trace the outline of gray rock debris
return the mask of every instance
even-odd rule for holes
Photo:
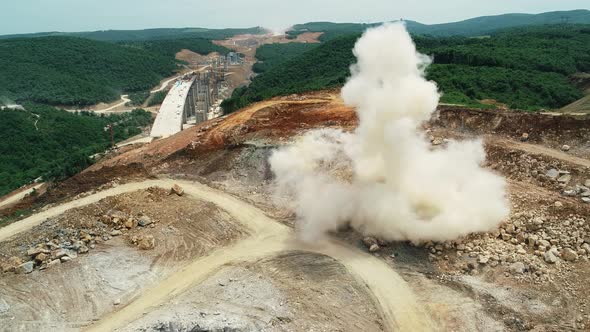
[[[575,251],[570,248],[566,248],[561,251],[561,257],[566,261],[574,261],[578,259],[578,255]]]
[[[138,225],[142,227],[148,226],[149,225],[153,223],[153,220],[147,216],[141,216],[138,220]]]
[[[546,176],[552,179],[557,179],[559,175],[559,171],[556,169],[551,169],[546,172]]]
[[[516,275],[518,274],[522,274],[525,272],[526,268],[525,264],[521,262],[516,262],[512,264],[511,264],[509,268],[511,273]]]
[[[556,254],[556,250],[552,249],[547,251],[543,254],[543,255],[545,262],[549,263],[550,264],[555,264],[558,260],[558,258]]]
[[[33,261],[28,261],[18,266],[17,271],[17,273],[28,274],[32,272],[35,266]]]

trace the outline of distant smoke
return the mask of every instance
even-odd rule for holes
[[[504,179],[479,166],[485,161],[485,153],[481,141],[451,142],[445,148],[433,150],[422,134],[417,129],[422,122],[430,118],[439,101],[436,83],[425,80],[424,71],[431,61],[428,57],[417,52],[414,43],[402,24],[390,24],[368,30],[357,42],[353,52],[359,61],[351,68],[352,76],[341,91],[345,103],[356,108],[360,122],[355,133],[346,133],[339,130],[325,129],[309,132],[294,144],[274,152],[270,159],[271,168],[276,176],[277,197],[289,197],[289,207],[295,210],[298,218],[298,228],[304,240],[315,241],[326,233],[350,225],[365,235],[373,235],[387,240],[436,241],[451,240],[470,233],[493,230],[509,214]]]

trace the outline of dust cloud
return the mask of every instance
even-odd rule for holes
[[[417,52],[414,44],[404,25],[398,23],[384,25],[367,31],[357,42],[353,51],[358,61],[351,68],[351,77],[341,91],[346,104],[355,107],[360,121],[357,129],[352,134],[330,128],[308,132],[295,143],[274,152],[269,161],[276,178],[276,196],[296,212],[298,231],[304,241],[318,241],[327,233],[349,225],[365,235],[371,235],[387,240],[409,240],[414,242],[451,240],[471,233],[493,230],[509,214],[504,179],[480,166],[486,158],[481,141],[452,141],[444,148],[433,150],[424,136],[418,129],[421,123],[431,117],[440,97],[436,84],[424,78],[424,71],[430,63],[430,58]]]

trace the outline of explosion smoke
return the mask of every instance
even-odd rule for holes
[[[290,202],[298,217],[298,228],[304,240],[314,241],[326,233],[349,224],[365,235],[373,235],[387,240],[436,241],[451,240],[470,233],[493,230],[509,213],[503,179],[480,166],[485,159],[485,153],[481,141],[450,142],[444,149],[431,150],[429,144],[416,128],[424,121],[430,118],[440,98],[436,84],[425,79],[424,71],[431,61],[428,57],[417,52],[414,43],[402,24],[389,24],[368,30],[357,42],[353,51],[359,62],[351,67],[352,76],[341,91],[346,104],[356,107],[360,124],[354,133],[325,129],[309,132],[293,145],[274,152],[270,159],[271,169],[275,173],[278,197],[291,197]]]

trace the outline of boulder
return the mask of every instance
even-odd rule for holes
[[[39,263],[39,264],[44,262],[48,260],[49,259],[49,255],[45,253],[39,253],[39,254],[35,256],[35,261]]]
[[[34,268],[35,264],[34,261],[29,261],[27,262],[22,264],[17,267],[16,272],[20,274],[28,274],[32,272]]]
[[[435,146],[443,144],[443,140],[440,138],[435,138],[431,141],[432,145],[436,145]]]
[[[13,256],[12,256],[5,262],[1,264],[0,263],[0,268],[2,272],[15,272],[16,270],[23,262],[19,257]]]
[[[148,226],[149,225],[153,223],[153,221],[150,217],[146,216],[141,216],[138,221],[138,225],[142,227]]]
[[[523,142],[528,140],[529,138],[529,134],[525,132],[525,134],[524,132],[521,136],[521,141],[523,141]]]
[[[80,240],[84,242],[84,243],[88,243],[94,239],[94,237],[89,234],[86,233],[81,231],[80,234]]]
[[[77,253],[71,250],[67,249],[60,249],[56,250],[51,253],[51,257],[54,259],[60,259],[64,257],[75,258],[77,257]]]
[[[578,255],[575,251],[570,248],[566,248],[561,251],[561,258],[566,261],[574,261],[578,259]]]
[[[374,244],[370,246],[369,249],[370,252],[375,252],[380,250],[380,246],[378,244]]]
[[[78,250],[78,253],[83,254],[88,253],[89,249],[86,245],[82,245]]]
[[[546,176],[552,179],[557,179],[559,176],[559,171],[556,169],[551,169],[546,172]]]
[[[175,194],[179,196],[182,196],[184,193],[184,189],[177,184],[174,184],[171,189],[171,194]]]
[[[569,174],[565,174],[561,176],[557,179],[558,182],[566,184],[571,180],[571,175]]]
[[[72,260],[73,259],[67,256],[64,256],[60,258],[60,261],[63,263],[67,262]]]
[[[45,250],[45,245],[38,245],[38,246],[31,248],[27,250],[27,255],[35,257],[33,256],[35,256],[41,253],[45,253],[46,254],[50,253],[50,251],[46,249]]]
[[[562,145],[561,149],[564,151],[568,151],[572,148],[568,145]]]
[[[367,236],[368,237],[364,237],[362,241],[365,246],[370,249],[372,245],[378,245],[378,241],[373,237]]]
[[[124,226],[128,229],[132,229],[138,226],[138,222],[135,218],[131,217],[126,220],[128,221],[125,221]]]
[[[544,261],[550,264],[555,264],[558,260],[558,258],[555,253],[554,250],[548,250],[550,251],[546,251],[543,255]]]
[[[590,179],[588,179],[584,182],[584,186],[590,188]]]
[[[510,272],[515,275],[522,274],[525,272],[526,268],[525,264],[521,262],[516,262],[512,264],[511,264],[509,268]]]
[[[138,244],[139,249],[144,250],[150,250],[154,248],[155,246],[155,240],[153,236],[151,235],[144,235],[139,238],[137,242]]]
[[[108,223],[117,224],[124,221],[125,220],[127,220],[128,216],[127,214],[121,211],[117,210],[109,210],[103,217],[103,221],[105,221],[108,225]]]
[[[109,234],[114,237],[117,236],[121,235],[123,233],[119,230],[114,230]]]
[[[488,263],[490,258],[488,257],[490,256],[484,255],[480,255],[478,258],[478,263],[482,264],[483,265],[487,264]]]

